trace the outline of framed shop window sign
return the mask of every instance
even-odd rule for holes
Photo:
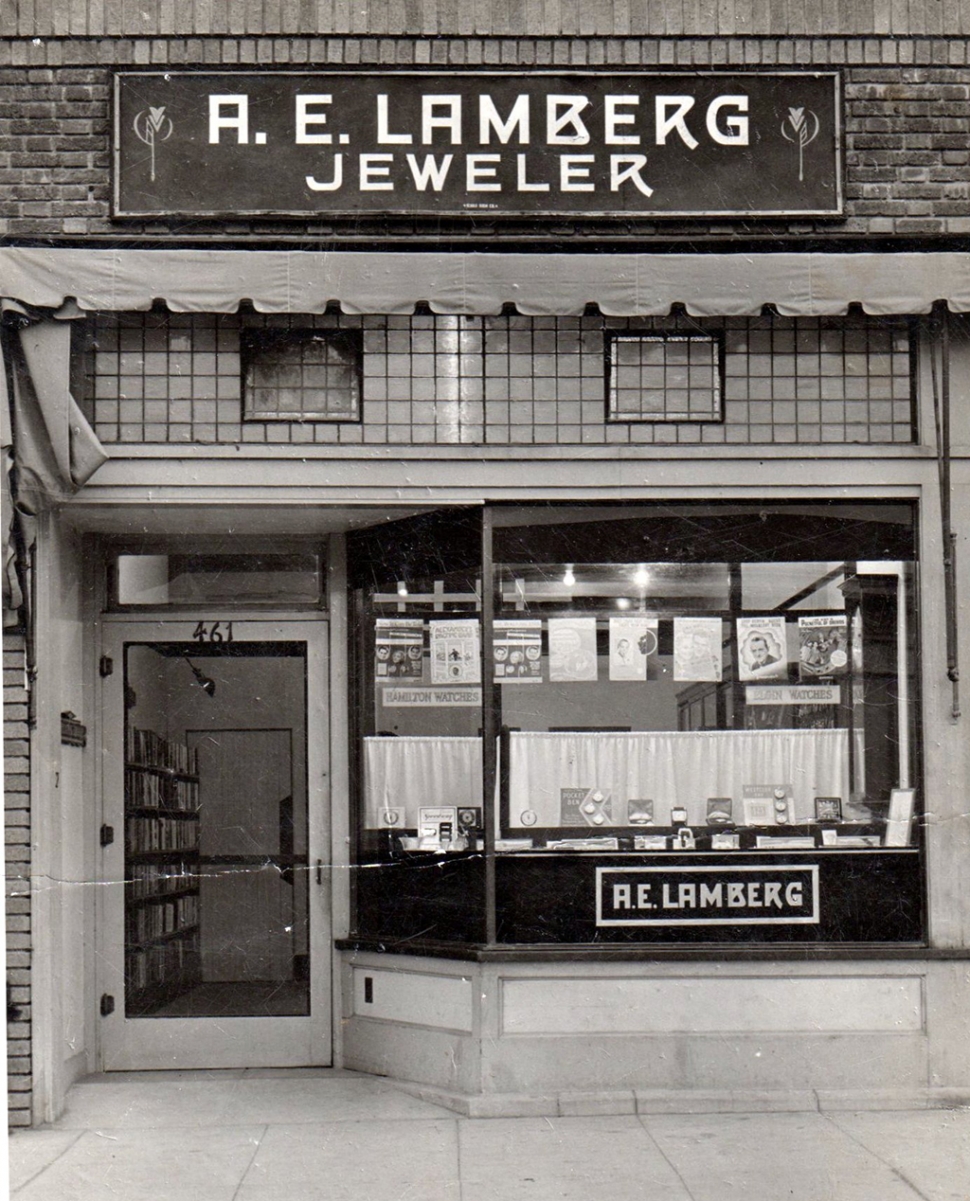
[[[355,330],[334,331],[314,328],[300,329],[256,329],[243,331],[241,343],[241,356],[243,395],[243,419],[255,421],[294,421],[360,422],[361,418],[362,333]]]
[[[707,332],[618,333],[609,336],[606,345],[607,420],[622,422],[718,422],[723,421],[723,343],[719,334]]]

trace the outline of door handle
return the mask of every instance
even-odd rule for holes
[[[320,857],[316,861],[316,882],[318,887],[323,887],[323,878],[324,862]]]

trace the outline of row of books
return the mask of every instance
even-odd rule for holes
[[[197,750],[181,743],[165,739],[153,731],[140,729],[129,725],[126,730],[126,760],[131,763],[157,767],[194,775],[198,773],[198,759]]]
[[[175,818],[155,817],[127,817],[126,822],[126,846],[129,852],[136,853],[159,851],[189,851],[198,849],[198,822]]]
[[[148,988],[160,988],[170,985],[177,977],[198,973],[199,936],[196,930],[185,936],[157,946],[129,952],[126,957],[126,980],[129,989],[140,990]]]
[[[142,942],[168,934],[187,927],[197,925],[199,920],[199,898],[196,894],[179,897],[159,904],[137,908],[128,914],[127,937],[128,942]]]
[[[196,811],[199,807],[199,786],[197,781],[177,778],[170,778],[129,768],[126,773],[126,807],[172,808],[189,811]]]
[[[152,864],[136,864],[129,866],[127,874],[127,899],[132,902],[155,896],[164,895],[198,887],[199,882],[195,867],[178,863],[168,863],[164,865]]]

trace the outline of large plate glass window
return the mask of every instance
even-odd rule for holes
[[[348,568],[353,588],[357,691],[355,752],[357,807],[355,896],[358,935],[397,943],[481,942],[484,936],[482,674],[481,511],[456,510],[403,520],[348,538]]]
[[[500,741],[497,915],[500,940],[519,942],[629,940],[915,940],[921,936],[921,894],[914,818],[917,774],[913,521],[907,505],[817,505],[669,505],[501,510],[495,513],[495,615],[490,664]],[[619,875],[597,877],[594,862]],[[649,873],[622,873],[651,863]]]

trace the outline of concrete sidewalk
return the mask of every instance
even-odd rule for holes
[[[966,1201],[970,1198],[970,1110],[629,1115],[580,1117],[466,1118],[412,1096],[387,1081],[340,1071],[310,1070],[130,1074],[91,1078],[73,1087],[65,1115],[53,1126],[10,1135],[11,1195],[19,1201],[521,1201]]]

